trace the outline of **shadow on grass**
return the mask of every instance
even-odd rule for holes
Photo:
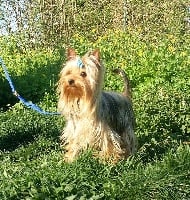
[[[57,123],[57,117],[45,117],[41,115],[35,114],[31,112],[17,114],[13,114],[9,112],[9,114],[5,113],[0,116],[0,120],[3,122],[0,126],[1,131],[0,136],[0,150],[3,151],[13,151],[20,146],[29,144],[30,143],[40,136],[50,139],[53,141],[55,141],[59,140],[59,136],[61,131]],[[9,120],[7,120],[7,118],[10,113]]]

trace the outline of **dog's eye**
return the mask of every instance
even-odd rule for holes
[[[87,76],[86,72],[81,72],[80,76],[84,77],[83,78]]]

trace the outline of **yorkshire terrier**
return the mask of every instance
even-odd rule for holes
[[[60,74],[60,79],[58,83],[59,98],[58,105],[58,109],[65,118],[66,120],[66,126],[61,137],[62,143],[65,147],[66,154],[65,152],[64,158],[66,162],[71,162],[78,156],[80,152],[90,148],[93,150],[95,156],[99,157],[101,160],[110,161],[114,163],[120,160],[127,158],[135,152],[136,148],[136,138],[134,132],[135,121],[134,114],[132,107],[131,96],[131,89],[128,78],[123,70],[119,69],[115,70],[115,72],[121,75],[125,83],[124,92],[121,94],[113,92],[102,91],[104,75],[104,67],[101,62],[99,49],[85,54],[81,59],[76,53],[74,49],[69,48],[67,52],[67,61]]]

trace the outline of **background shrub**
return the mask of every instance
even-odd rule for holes
[[[177,35],[183,40],[189,30],[189,25],[188,21],[189,17],[189,0],[179,0],[158,0],[154,1],[146,0],[129,0],[116,0],[118,1],[111,0],[87,1],[83,0],[61,1],[57,0],[53,1],[48,0],[44,1],[33,0],[32,2],[27,0],[17,1],[18,2],[2,0],[1,8],[0,29],[0,33],[7,33],[15,36],[20,49],[47,47],[55,48],[61,44],[59,43],[70,44],[70,41],[75,34],[83,35],[91,41],[93,42],[97,40],[99,36],[103,36],[108,30],[131,30],[135,33],[140,32],[139,37],[144,40],[153,42],[171,33]],[[14,27],[12,21],[14,17]]]

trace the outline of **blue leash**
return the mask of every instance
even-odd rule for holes
[[[48,112],[43,110],[39,107],[31,102],[26,101],[24,98],[19,95],[15,89],[15,88],[9,74],[6,66],[3,61],[1,57],[0,58],[0,63],[4,71],[6,78],[8,81],[12,91],[13,95],[14,95],[25,105],[29,108],[30,108],[36,111],[41,114],[48,115],[60,115],[60,113],[56,112]]]

